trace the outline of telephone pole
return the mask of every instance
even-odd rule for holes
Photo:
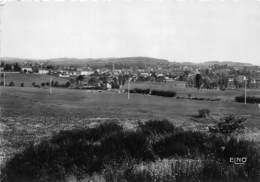
[[[131,78],[129,78],[128,83],[128,101],[130,98],[130,84]]]
[[[245,105],[247,102],[247,80],[246,76],[244,76],[245,88],[244,92],[245,92],[244,96],[245,94],[245,99],[244,97],[245,101]]]
[[[51,96],[52,92],[52,78],[50,78],[50,81],[49,86],[50,84],[49,89],[49,93]]]

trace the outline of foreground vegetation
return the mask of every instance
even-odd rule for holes
[[[228,139],[220,135],[190,131],[186,131],[181,128],[176,127],[166,120],[162,121],[153,121],[140,123],[132,129],[128,129],[115,122],[104,123],[91,128],[62,131],[50,139],[42,141],[38,144],[32,144],[6,162],[6,166],[2,170],[2,182],[24,181],[28,182],[33,181],[66,181],[69,177],[73,177],[80,181],[92,179],[98,181],[188,181],[255,181],[259,180],[260,162],[260,155],[258,146],[253,142],[240,140],[233,138]],[[247,162],[243,165],[235,165],[230,163],[229,157],[247,157]]]

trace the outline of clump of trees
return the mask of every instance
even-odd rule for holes
[[[4,71],[9,72],[20,72],[21,71],[21,67],[17,62],[15,63],[6,63],[2,62],[0,66],[1,67],[3,67]]]

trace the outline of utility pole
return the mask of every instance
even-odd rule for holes
[[[244,77],[245,87],[244,93],[245,92],[244,96],[245,94],[245,105],[247,102],[247,85],[246,87],[247,83],[247,79],[245,75]]]
[[[130,83],[131,79],[129,77],[128,84],[128,101],[130,98]]]
[[[49,86],[50,84],[49,91],[50,96],[52,93],[52,78],[50,78],[50,81]]]
[[[5,72],[3,72],[4,86],[3,84],[4,89],[6,84],[5,77]]]

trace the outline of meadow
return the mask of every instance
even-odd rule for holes
[[[32,87],[32,83],[34,83],[37,85],[41,85],[41,83],[49,83],[51,78],[54,82],[58,81],[60,85],[61,84],[65,84],[68,80],[61,78],[49,75],[32,74],[28,73],[27,74],[21,73],[6,73],[5,75],[6,83],[8,86],[10,82],[14,82],[15,86],[21,86],[22,82],[24,85],[24,87]],[[1,81],[3,81],[3,78],[1,78]]]
[[[132,120],[137,119],[167,119],[174,122],[183,123],[191,122],[190,117],[197,114],[198,109],[210,109],[212,114],[219,114],[232,113],[248,117],[247,126],[260,129],[260,108],[255,104],[246,104],[234,102],[234,97],[241,94],[242,90],[222,91],[199,91],[193,88],[189,93],[189,89],[177,90],[177,96],[184,94],[190,94],[203,97],[211,97],[212,95],[222,99],[219,101],[203,101],[180,99],[155,96],[151,96],[139,94],[130,94],[130,99],[128,99],[126,93],[119,93],[116,91],[104,91],[100,92],[94,91],[71,89],[54,88],[52,93],[50,96],[48,88],[34,88],[6,87],[5,89],[1,88],[1,100],[0,100],[2,116],[9,117],[17,116],[22,117],[37,117],[41,116],[48,117],[65,117],[88,118],[119,118],[123,119],[127,118]],[[247,95],[259,95],[260,91],[254,90],[249,90]]]

